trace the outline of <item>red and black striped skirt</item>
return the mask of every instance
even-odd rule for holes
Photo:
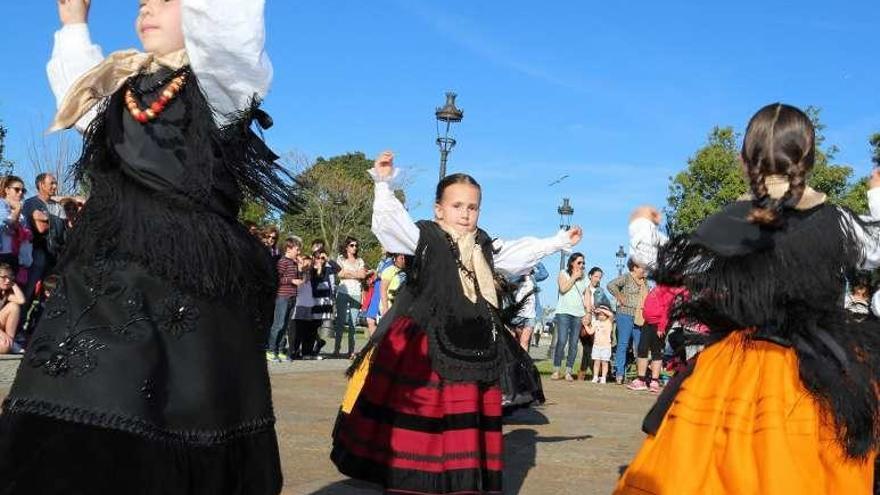
[[[503,454],[501,393],[499,386],[464,382],[447,382],[431,369],[426,334],[409,318],[399,317],[391,326],[382,342],[377,346],[362,388],[349,413],[340,411],[334,433],[334,443],[331,458],[341,472],[350,477],[380,484],[390,493],[417,494],[450,494],[501,493]]]

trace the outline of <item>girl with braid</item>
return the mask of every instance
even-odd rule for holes
[[[858,268],[871,269],[880,266],[880,226],[869,218],[860,218],[845,208],[829,204],[826,196],[805,185],[815,159],[815,130],[808,116],[795,107],[777,103],[761,109],[749,123],[742,149],[742,163],[752,193],[705,220],[693,234],[676,237],[638,261],[654,268],[652,276],[660,284],[685,288],[688,295],[675,301],[669,318],[698,322],[710,329],[701,342],[707,346],[666,388],[642,424],[648,438],[617,485],[617,494],[871,493],[878,434],[878,372],[880,368],[880,326],[877,320],[851,321],[842,306],[848,274]],[[880,172],[873,172],[867,193],[872,217],[880,216]],[[634,237],[657,239],[655,223],[642,221]]]

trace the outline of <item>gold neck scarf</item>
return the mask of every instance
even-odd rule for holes
[[[472,302],[477,302],[477,288],[481,296],[493,307],[498,308],[498,301],[493,272],[483,253],[482,247],[476,243],[476,231],[463,234],[457,232],[438,223],[443,230],[450,235],[457,244],[462,265],[475,274],[476,281],[469,276],[465,270],[459,269],[460,282],[465,296]]]
[[[774,199],[779,199],[787,192],[790,187],[790,181],[788,177],[784,175],[770,175],[765,178],[765,184],[767,188],[769,196]],[[815,190],[807,185],[804,190],[802,197],[794,208],[800,210],[806,210],[825,203],[827,199],[826,195]],[[740,200],[753,200],[753,195],[749,193],[740,198]]]
[[[101,101],[115,93],[131,77],[143,71],[154,72],[161,67],[165,67],[176,70],[190,63],[185,48],[165,55],[160,56],[135,50],[125,50],[112,53],[95,67],[79,78],[68,91],[60,105],[49,132],[70,128]]]

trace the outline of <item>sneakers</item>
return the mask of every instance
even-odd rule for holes
[[[599,378],[598,376],[594,376],[591,381],[591,383],[599,383]]]
[[[569,382],[573,382],[574,380],[573,375],[572,377],[571,373],[566,373],[565,376],[565,381]]]
[[[553,380],[559,380],[560,378],[560,374],[558,370],[556,370],[551,374],[550,379]]]
[[[661,387],[658,381],[654,380],[652,380],[648,388],[650,393],[659,394],[661,390]]]
[[[636,378],[626,386],[629,390],[638,391],[643,391],[648,390],[648,387],[644,381],[638,378]]]
[[[604,376],[599,378],[599,382],[597,383],[604,384],[606,383],[606,376],[605,378]]]
[[[277,355],[269,351],[266,351],[266,358],[267,362],[272,362]]]

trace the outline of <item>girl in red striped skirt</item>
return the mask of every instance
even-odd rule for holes
[[[391,186],[397,174],[390,151],[379,156],[371,173],[376,183],[372,228],[386,251],[415,255],[405,283],[388,314],[383,315],[376,333],[350,369],[351,380],[334,428],[332,459],[343,474],[383,485],[388,493],[425,494],[501,493],[503,454],[502,419],[502,380],[513,391],[538,394],[540,386],[531,361],[506,328],[499,307],[498,274],[520,275],[529,271],[543,257],[576,244],[583,236],[578,226],[548,239],[527,238],[508,242],[493,240],[477,226],[481,195],[480,185],[470,176],[456,173],[441,180],[437,188],[434,221],[413,222],[393,193]]]

